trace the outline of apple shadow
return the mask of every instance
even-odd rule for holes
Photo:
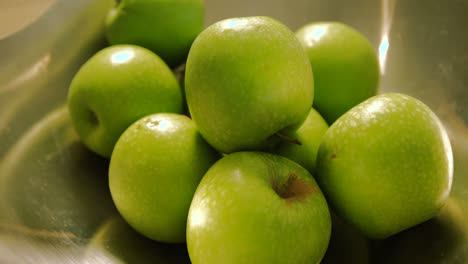
[[[128,263],[137,264],[156,263],[179,264],[190,264],[190,260],[188,254],[186,244],[167,244],[154,241],[149,239],[138,233],[127,224],[119,214],[115,214],[106,221],[97,232],[88,245],[85,254],[85,263],[101,263],[114,264]]]
[[[332,233],[327,251],[320,264],[338,264],[345,263],[354,264],[352,263],[361,264],[365,264],[370,263],[370,241],[357,230],[331,211],[330,211],[332,222]]]
[[[462,200],[456,200],[453,198],[449,198],[439,214],[435,217],[419,225],[381,241],[375,241],[372,256],[374,263],[414,263],[437,264],[443,263],[458,264],[465,264],[468,257],[468,211],[464,211],[466,207]]]

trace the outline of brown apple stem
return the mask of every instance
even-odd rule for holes
[[[302,145],[302,142],[300,140],[284,135],[279,132],[275,133],[274,135],[282,140],[283,140],[287,142],[299,145]]]
[[[304,180],[299,178],[296,173],[291,173],[283,184],[279,185],[273,184],[272,186],[275,191],[279,196],[285,200],[288,205],[293,201],[296,201],[304,199],[315,191],[316,187],[310,183]]]

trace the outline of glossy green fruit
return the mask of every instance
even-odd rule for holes
[[[210,26],[197,37],[192,46],[187,60],[185,81],[186,97],[191,116],[197,124],[203,137],[215,148],[221,152],[226,153],[249,149],[258,149],[264,147],[275,133],[294,126],[299,126],[306,118],[313,101],[313,77],[312,70],[305,51],[293,33],[286,26],[271,18],[265,17],[249,17],[223,20]]]
[[[201,179],[210,166],[218,159],[219,154],[204,141],[192,120],[185,116],[173,114],[156,114],[141,119],[130,126],[122,135],[118,141],[111,158],[109,173],[109,182],[111,194],[117,208],[125,220],[135,229],[142,234],[154,240],[165,242],[185,242],[185,236],[187,215],[193,195]]]
[[[328,123],[331,124],[343,114],[350,109],[363,101],[376,94],[378,88],[379,72],[379,67],[377,57],[372,47],[365,37],[351,27],[341,23],[335,22],[318,22],[305,25],[296,32],[296,36],[305,48],[309,57],[314,72],[315,82],[315,91],[314,108],[318,110]]]
[[[126,128],[131,124],[142,117],[150,114],[162,112],[183,113],[183,102],[181,92],[173,73],[161,59],[149,50],[134,45],[118,45],[101,50],[86,62],[75,76],[71,84],[68,96],[68,105],[73,125],[84,143],[93,151],[105,157],[110,157],[115,143]]]
[[[150,49],[162,58],[166,63],[172,67],[176,66],[185,60],[191,45],[193,41],[203,29],[205,8],[203,0],[121,0],[119,4],[109,11],[106,21],[106,36],[108,40],[112,45],[119,44],[135,44]]]
[[[411,97],[400,94],[383,94],[367,100],[349,111],[334,123],[326,133],[320,146],[317,161],[318,170],[317,179],[332,206],[338,214],[368,236],[374,238],[385,238],[427,220],[435,215],[440,209],[449,195],[451,188],[453,168],[453,158],[449,139],[441,123],[435,114],[423,103]]]
[[[298,130],[284,133],[288,137],[296,139],[300,141],[302,145],[294,144],[290,142],[281,142],[272,152],[286,157],[296,162],[305,168],[311,173],[314,173],[316,166],[316,160],[319,147],[323,136],[328,129],[328,125],[316,110],[312,108],[309,113],[308,117]]]
[[[310,173],[295,162],[280,156],[258,152],[237,152],[226,156],[213,165],[203,178],[194,196],[189,213],[187,227],[187,245],[192,264],[245,263],[271,264],[278,263],[319,263],[327,248],[331,230],[330,216],[325,198]]]

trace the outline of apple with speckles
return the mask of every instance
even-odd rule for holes
[[[360,32],[348,25],[338,22],[316,22],[305,25],[296,32],[296,36],[304,47],[307,53],[314,72],[315,82],[315,91],[314,106],[330,125],[342,115],[354,106],[377,94],[379,75],[379,66],[376,54],[373,48],[369,42]]]
[[[107,39],[112,45],[121,44],[132,44],[141,46],[150,49],[163,59],[169,66],[174,67],[182,63],[186,58],[192,43],[199,33],[203,30],[205,9],[204,0],[117,0],[115,5],[109,12],[105,22],[105,31]]]
[[[226,156],[213,165],[205,175],[195,193],[189,212],[187,227],[187,245],[190,258],[193,264],[214,264],[255,263],[262,264],[289,263],[302,264],[319,263],[326,251],[331,233],[331,218],[326,201],[320,189],[309,172],[298,164],[282,156],[259,152],[237,152]]]
[[[109,158],[116,142],[126,128],[139,119],[147,115],[164,112],[169,113],[183,113],[183,103],[182,94],[175,76],[165,63],[154,53],[144,48],[132,45],[116,45],[101,50],[88,60],[80,69],[73,79],[68,94],[68,106],[73,126],[86,146],[91,150],[104,157]]]
[[[219,158],[219,154],[203,140],[192,120],[185,116],[174,114],[164,114],[160,113],[145,117],[132,124],[122,135],[117,142],[111,158],[109,169],[109,184],[112,198],[118,210],[125,220],[136,230],[148,238],[162,242],[175,243],[181,243],[185,241],[187,215],[193,195],[202,177],[214,162]]]
[[[186,65],[185,88],[188,107],[191,115],[207,142],[222,153],[230,153],[243,150],[259,150],[270,144],[275,139],[274,135],[288,129],[296,128],[304,122],[312,105],[314,92],[314,83],[312,69],[306,53],[292,31],[280,22],[268,17],[247,17],[228,19],[215,23],[203,31],[194,42],[189,53]]]
[[[439,119],[425,104],[410,96],[394,93],[389,93],[373,97],[353,108],[335,122],[326,133],[320,146],[317,161],[317,173],[316,178],[335,212],[369,237],[374,238],[385,238],[425,221],[437,214],[447,199],[451,189],[453,170],[453,156],[449,139],[445,130]]]

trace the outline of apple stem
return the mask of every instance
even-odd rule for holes
[[[299,140],[285,135],[280,133],[281,132],[277,132],[276,134],[275,132],[275,136],[287,142],[299,145],[302,145],[302,142]]]
[[[290,203],[291,201],[300,200],[306,197],[315,191],[315,186],[307,182],[302,179],[300,179],[296,173],[291,173],[283,184],[277,185],[275,181],[272,185],[272,187],[275,191],[281,198],[285,199],[287,203]]]

